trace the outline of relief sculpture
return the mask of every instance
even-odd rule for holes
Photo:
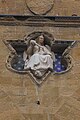
[[[43,44],[45,43],[44,40],[45,40],[44,35],[40,35],[40,37],[39,35],[37,41],[33,40],[30,41],[30,45],[27,50],[26,53],[28,54],[28,58],[30,59],[26,60],[26,65],[25,63],[24,69],[29,70],[27,69],[31,69],[35,76],[39,78],[43,76],[44,75],[46,71],[51,70],[49,71],[53,71],[53,62],[55,62],[55,56],[53,52],[51,52],[51,50],[50,46]]]
[[[6,62],[6,65],[8,69],[21,74],[27,74],[27,73],[31,75],[31,76],[38,85],[42,84],[43,82],[50,73],[57,74],[61,74],[66,72],[71,69],[73,65],[72,64],[72,58],[70,54],[69,53],[70,51],[74,46],[77,42],[76,41],[54,40],[54,39],[53,35],[47,32],[43,31],[37,31],[25,36],[23,40],[8,40],[4,41],[4,42],[10,50],[11,52]]]

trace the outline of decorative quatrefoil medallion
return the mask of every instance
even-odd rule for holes
[[[32,33],[27,36],[25,36],[23,40],[4,40],[5,46],[6,44],[10,51],[10,53],[6,61],[6,67],[10,70],[20,74],[27,74],[31,75],[35,83],[39,85],[43,83],[43,81],[45,81],[47,76],[51,73],[59,74],[64,73],[70,70],[72,66],[72,58],[69,54],[70,50],[73,48],[76,43],[76,41],[62,40],[54,40],[54,39],[53,35],[47,32],[41,31],[37,31]]]

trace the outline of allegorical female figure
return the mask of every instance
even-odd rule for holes
[[[38,37],[38,41],[36,42],[35,40],[31,40],[30,42],[30,46],[28,48],[26,54],[27,52],[28,58],[27,60],[26,60],[24,69],[28,69],[26,70],[30,69],[33,70],[36,76],[41,76],[43,72],[40,71],[45,71],[49,69],[49,70],[53,70],[53,61],[55,61],[55,57],[54,53],[51,52],[49,46],[48,45],[44,46],[44,37],[45,36],[41,35]]]

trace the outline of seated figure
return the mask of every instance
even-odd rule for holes
[[[44,35],[41,34],[38,38],[38,40],[37,41],[33,40],[30,41],[30,45],[27,50],[26,53],[28,57],[28,59],[26,59],[24,69],[29,70],[30,70],[34,71],[34,75],[38,77],[40,77],[48,70],[54,71],[53,70],[53,62],[55,61],[55,57],[54,53],[52,53],[49,46],[48,45],[44,45]]]

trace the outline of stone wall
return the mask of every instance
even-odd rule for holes
[[[54,2],[54,6],[50,13],[47,14],[52,15],[56,15],[71,16],[73,14],[77,14],[79,17],[80,13],[79,10],[80,12],[80,1],[78,0],[65,0],[67,1],[63,0],[53,0]],[[30,2],[30,0],[13,0],[15,1],[7,0],[1,0],[0,3],[0,13],[3,14],[28,14],[26,15],[31,14],[27,8],[26,5],[26,3]],[[31,2],[35,1],[35,2],[39,0],[31,0]],[[43,0],[42,0],[43,4],[44,6],[44,4]],[[50,1],[52,0],[48,0]]]
[[[12,72],[8,70],[7,69],[5,65],[6,60],[9,53],[10,52],[5,45],[4,46],[3,40],[14,39],[23,39],[24,36],[29,34],[33,32],[34,31],[45,31],[49,32],[53,34],[55,41],[56,39],[60,40],[62,39],[71,40],[80,40],[80,28],[61,28],[43,27],[35,28],[37,27],[19,26],[0,26],[0,120],[79,120],[80,118],[80,43],[77,44],[70,53],[73,58],[73,68],[68,72],[64,74],[60,75],[55,75],[51,74],[40,88],[39,95],[41,104],[37,106],[36,100],[37,102],[36,86],[29,75],[28,74],[24,75],[20,75],[16,73]],[[53,12],[52,11],[48,14],[51,15],[58,15],[56,14],[63,15],[71,15],[74,13],[80,14],[79,11],[80,11],[79,2],[78,0],[56,0],[54,5]],[[0,3],[0,14],[32,14],[26,9],[25,2],[22,0],[12,0],[14,1],[8,0],[1,0]]]

